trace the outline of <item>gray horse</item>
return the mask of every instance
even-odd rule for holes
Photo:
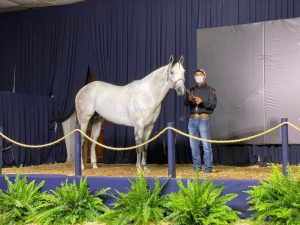
[[[76,106],[77,116],[82,131],[86,132],[88,122],[95,112],[99,114],[100,118],[97,123],[93,123],[91,138],[96,141],[100,133],[103,119],[111,122],[117,124],[134,127],[135,143],[140,144],[148,140],[152,131],[154,124],[158,117],[161,109],[161,104],[166,95],[171,88],[176,89],[177,95],[181,96],[185,94],[185,70],[183,66],[183,57],[181,56],[179,61],[175,61],[172,55],[168,64],[154,71],[142,79],[134,81],[124,86],[118,86],[99,81],[92,82],[80,89],[76,96],[75,102]],[[147,167],[147,146],[136,148],[137,156],[136,167],[144,167],[144,171],[149,171]],[[91,147],[91,161],[93,168],[97,168],[94,142]],[[81,142],[83,145],[83,136]],[[82,163],[82,170],[84,168]]]

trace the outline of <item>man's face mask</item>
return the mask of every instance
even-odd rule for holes
[[[203,84],[205,81],[205,77],[202,75],[198,76],[200,75],[194,77],[197,84]]]

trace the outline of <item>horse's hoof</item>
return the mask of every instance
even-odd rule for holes
[[[98,167],[96,163],[93,163],[92,165],[93,169],[97,169]]]
[[[149,168],[145,166],[144,169],[145,174],[146,173],[150,173],[151,172]]]

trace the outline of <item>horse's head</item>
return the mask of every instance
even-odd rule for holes
[[[173,56],[171,54],[169,62],[167,78],[169,83],[170,83],[171,87],[175,89],[177,93],[177,95],[181,96],[184,95],[186,90],[185,85],[185,70],[183,66],[183,63],[184,59],[182,55],[179,60],[174,60]]]

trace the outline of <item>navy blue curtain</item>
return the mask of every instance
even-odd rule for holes
[[[196,53],[194,49],[196,41],[195,36],[197,11],[193,1],[171,0],[157,0],[153,1],[137,0],[115,0],[111,1],[92,1],[89,25],[89,39],[90,45],[89,55],[91,72],[96,80],[102,80],[111,83],[122,85],[126,84],[134,80],[143,78],[154,70],[167,64],[170,56],[173,55],[178,59],[182,54],[185,58],[185,66],[188,74],[190,74],[190,69],[194,69],[196,65]],[[186,110],[183,106],[183,98],[176,96],[175,92],[171,90],[164,101],[160,116],[154,127],[153,135],[164,128],[168,121],[175,121],[176,127],[186,130],[186,125],[179,122],[179,117],[186,114]],[[129,146],[134,145],[134,141],[133,128],[119,126],[106,123],[105,132],[105,140],[107,144],[114,146]],[[149,162],[165,163],[167,157],[164,146],[164,136],[157,141],[149,145]],[[124,162],[135,162],[135,151],[125,151],[121,152],[105,151],[104,160],[107,163]],[[181,149],[187,149],[188,146],[186,141],[179,141],[187,146]]]
[[[53,123],[54,116],[52,99],[48,97],[35,96],[15,93],[0,91],[0,121],[5,134],[18,142],[36,145],[47,143],[51,141],[51,136],[55,131],[55,127]],[[58,145],[52,147],[33,149],[24,148],[4,140],[3,147],[3,162],[4,166],[37,165],[45,163],[62,162],[66,157],[65,153],[56,148]]]
[[[66,6],[3,14],[0,17],[0,50],[0,71],[1,77],[0,90],[11,93],[0,92],[0,97],[6,100],[0,104],[4,114],[12,120],[8,120],[4,116],[0,121],[0,125],[4,126],[4,132],[22,142],[35,144],[46,143],[57,139],[63,136],[62,122],[74,112],[74,101],[76,93],[84,84],[88,68],[86,26],[84,8],[80,5]],[[66,150],[65,143],[61,142],[53,147],[39,151],[15,147],[9,150],[5,150],[4,166],[39,164],[49,162],[62,162],[66,160]],[[35,98],[42,102],[42,106],[48,106],[52,116],[47,116],[38,110],[32,113],[36,108]],[[37,122],[42,127],[37,134],[28,132]],[[36,137],[39,133],[42,137],[43,133],[47,133],[47,138],[40,142]],[[24,152],[32,152],[29,154],[40,156],[40,161],[35,160]],[[13,105],[12,113],[5,107],[7,102]],[[42,152],[46,152],[49,157],[44,157]]]
[[[64,135],[61,122],[68,118],[74,110],[74,99],[77,92],[85,83],[88,67],[92,72],[95,80],[102,80],[115,84],[122,85],[145,76],[155,69],[166,64],[171,53],[177,58],[182,54],[185,58],[185,65],[187,72],[186,86],[192,86],[192,72],[196,67],[196,29],[255,22],[274,19],[288,18],[300,16],[300,2],[295,0],[152,0],[92,0],[85,2],[71,5],[34,9],[26,11],[0,14],[0,93],[2,114],[0,121],[6,134],[28,143],[39,143],[56,139]],[[33,152],[14,146],[14,150],[5,150],[5,165],[35,164],[47,162],[62,162],[67,158],[64,142],[40,153]],[[170,91],[163,104],[160,116],[155,125],[153,136],[164,127],[168,121],[174,121],[177,128],[187,132],[187,121],[180,122],[179,117],[189,114],[183,104],[183,98],[177,97],[174,91]],[[105,134],[105,144],[116,146],[129,146],[134,144],[133,129],[106,123]],[[165,150],[165,136],[149,145],[149,163],[165,163],[167,158]],[[135,162],[135,151],[117,152],[105,151],[105,163],[126,162]],[[188,140],[180,136],[176,136],[177,162],[191,162]],[[227,146],[215,146],[215,161],[218,157]],[[41,127],[38,134],[27,130],[32,128],[37,124]],[[40,161],[28,156],[28,152],[34,155],[42,154]],[[247,151],[247,157],[255,156],[255,151]],[[38,109],[49,107],[48,115]],[[7,105],[16,105],[10,112]],[[40,107],[36,106],[34,99],[38,99]],[[44,140],[46,132],[49,136]]]

